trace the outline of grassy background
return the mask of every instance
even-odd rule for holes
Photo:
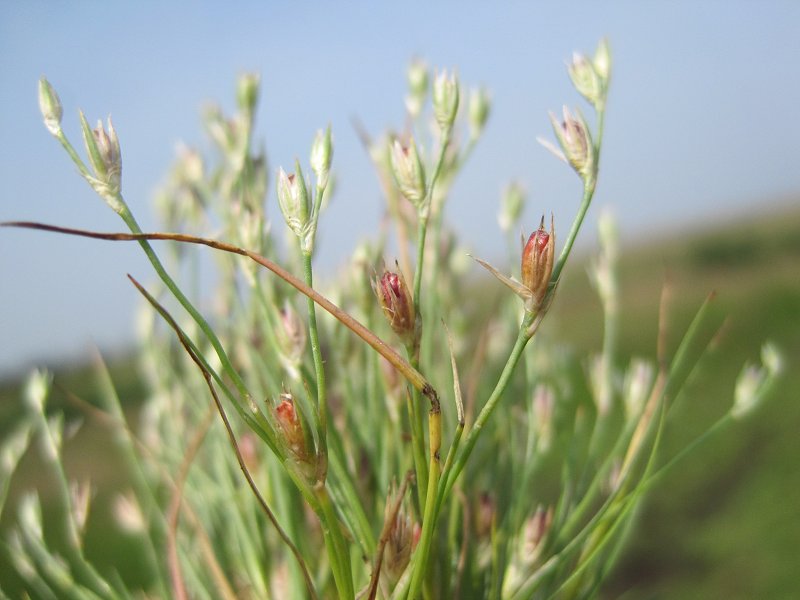
[[[712,349],[676,407],[683,429],[672,428],[665,442],[664,456],[688,442],[731,405],[735,379],[745,362],[758,360],[762,342],[772,339],[786,355],[786,371],[778,394],[746,422],[728,430],[692,455],[650,494],[623,560],[608,588],[608,597],[646,598],[797,598],[800,590],[797,573],[797,547],[800,540],[800,436],[800,371],[800,209],[784,209],[765,216],[623,248],[621,275],[622,316],[620,342],[623,356],[655,356],[659,298],[665,281],[669,281],[671,296],[669,348],[674,349],[693,315],[709,292],[716,291],[713,313],[723,328],[712,344]],[[581,268],[574,268],[563,284],[555,315],[564,338],[585,352],[601,348],[600,307]]]
[[[684,427],[671,429],[662,453],[665,458],[692,439],[731,406],[734,382],[745,361],[757,361],[762,341],[773,340],[787,356],[787,370],[778,394],[749,420],[726,431],[678,466],[651,494],[642,511],[624,556],[606,591],[606,597],[647,598],[797,598],[797,547],[800,536],[800,403],[797,397],[800,381],[800,268],[800,209],[785,209],[757,219],[728,224],[711,231],[686,232],[660,241],[650,241],[623,248],[621,276],[622,315],[620,359],[655,355],[659,298],[665,281],[670,281],[669,348],[674,349],[697,308],[710,291],[717,291],[713,312],[722,329],[675,409]],[[601,348],[601,308],[578,261],[566,274],[548,326],[559,332],[559,337],[585,355]],[[92,480],[106,493],[120,485],[99,428],[90,428],[67,444],[67,463],[71,473],[92,473]],[[96,405],[90,366],[58,370],[53,405],[65,407],[71,418],[80,418],[66,391]],[[118,360],[112,366],[114,381],[133,412],[144,393],[131,360]],[[17,382],[0,383],[0,435],[7,430],[20,408]],[[15,491],[31,485],[47,490],[47,477],[40,472],[35,457],[27,457],[15,478]],[[123,536],[98,558],[102,563],[124,566]],[[0,587],[13,597],[15,587],[0,556]],[[88,533],[99,538],[119,536],[110,524]],[[11,510],[6,510],[0,528],[7,527]]]

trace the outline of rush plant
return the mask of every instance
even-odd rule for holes
[[[93,517],[97,487],[72,480],[62,461],[63,420],[46,409],[52,378],[42,371],[29,376],[25,417],[2,443],[2,501],[17,463],[34,436],[42,442],[45,465],[56,483],[55,535],[46,535],[40,499],[31,493],[14,506],[16,521],[2,547],[28,595],[40,598],[507,598],[588,598],[597,594],[614,566],[637,506],[662,475],[689,450],[656,458],[670,412],[708,339],[702,333],[708,305],[704,303],[672,357],[660,343],[656,361],[622,361],[616,344],[619,315],[616,238],[611,222],[601,223],[602,250],[591,271],[604,311],[604,343],[600,354],[583,363],[540,327],[559,296],[559,283],[597,186],[611,61],[605,41],[592,56],[574,55],[567,72],[591,113],[566,108],[551,117],[555,142],[542,142],[575,172],[581,185],[574,219],[568,229],[543,216],[506,269],[475,259],[512,292],[487,291],[486,271],[467,272],[466,252],[443,218],[451,187],[486,126],[491,104],[485,89],[466,95],[452,71],[434,73],[418,60],[409,68],[408,125],[399,133],[375,138],[359,131],[382,185],[393,242],[366,240],[337,279],[314,273],[315,239],[331,189],[333,132],[322,129],[312,142],[308,165],[278,170],[274,186],[288,234],[285,248],[272,235],[279,225],[267,217],[269,170],[252,138],[260,79],[250,74],[238,80],[238,112],[230,117],[213,108],[203,118],[215,155],[184,149],[156,201],[166,233],[143,233],[124,196],[121,144],[111,119],[94,127],[80,114],[85,160],[64,133],[60,100],[47,79],[40,82],[39,99],[45,124],[93,189],[121,218],[128,231],[104,234],[22,221],[5,225],[139,244],[158,277],[152,284],[129,279],[144,299],[139,357],[148,392],[137,423],[131,422],[104,366],[97,367],[101,403],[85,409],[109,431],[128,485],[113,497],[109,539],[125,529],[141,574],[139,589],[115,569],[97,565],[83,535]],[[749,412],[774,384],[782,360],[767,344],[762,366],[745,369],[732,408],[694,444]],[[218,261],[213,313],[203,312],[190,267],[210,247]],[[520,218],[525,194],[511,185],[502,201],[501,228],[508,236]]]

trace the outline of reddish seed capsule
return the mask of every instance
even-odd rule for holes
[[[276,417],[284,436],[287,445],[300,460],[306,460],[307,456],[302,428],[297,415],[291,395],[287,394],[282,394],[283,399],[275,409]]]
[[[543,218],[540,227],[531,234],[523,250],[521,267],[522,283],[532,294],[533,309],[538,309],[546,295],[553,267],[554,249],[555,236],[552,224],[549,234],[544,228]]]
[[[373,282],[373,287],[386,318],[395,333],[407,344],[413,344],[417,338],[417,317],[411,293],[401,273],[385,271],[378,281]]]

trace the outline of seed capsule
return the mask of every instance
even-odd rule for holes
[[[373,282],[373,287],[385,316],[393,330],[407,345],[413,344],[418,338],[418,327],[416,311],[411,293],[402,274],[388,271],[384,271],[383,275],[378,280]]]
[[[553,267],[555,234],[553,224],[549,233],[544,228],[544,221],[543,217],[540,227],[530,235],[522,253],[521,271],[523,284],[530,292],[532,296],[531,300],[533,310],[538,309],[546,295]]]

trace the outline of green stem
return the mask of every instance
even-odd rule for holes
[[[412,389],[408,398],[408,408],[412,439],[412,456],[415,469],[417,496],[421,515],[425,502],[425,492],[428,482],[428,474],[427,465],[425,459],[424,425],[421,407],[421,395],[417,389]],[[412,359],[412,366],[417,367]]]
[[[479,437],[483,427],[491,415],[509,383],[513,372],[522,355],[523,351],[531,336],[528,330],[535,318],[534,313],[527,312],[521,324],[517,338],[504,368],[492,393],[476,419],[465,440],[461,451],[456,458],[449,476],[440,490],[438,505],[449,494],[456,480],[462,471]]]
[[[349,549],[346,544],[340,528],[338,519],[332,504],[327,490],[324,485],[318,487],[315,493],[319,507],[318,515],[320,519],[328,556],[329,556],[332,571],[339,598],[343,600],[352,600],[355,596],[352,578]]]
[[[438,403],[431,407],[429,416],[430,458],[427,489],[420,541],[416,553],[408,597],[410,599],[416,598],[420,591],[428,566],[431,546],[437,518],[437,493],[441,470],[440,458],[441,436],[441,412]]]
[[[582,201],[577,214],[573,222],[561,254],[558,259],[554,267],[551,278],[551,282],[558,282],[562,271],[567,261],[578,233],[592,200],[595,188],[595,180],[585,181]]]
[[[443,134],[439,153],[433,175],[427,189],[425,198],[419,208],[418,236],[417,237],[417,263],[414,278],[414,282],[413,297],[415,306],[419,311],[421,292],[422,275],[424,260],[425,243],[428,221],[430,215],[435,185],[441,173],[447,148],[450,141],[450,132],[446,130]]]
[[[413,300],[416,319],[421,320],[422,316],[420,309],[421,303],[421,293],[427,228],[430,215],[434,189],[442,169],[447,148],[450,141],[450,133],[447,129],[443,133],[439,153],[433,175],[422,203],[418,208],[417,259],[413,285]],[[424,457],[425,451],[423,414],[421,408],[421,394],[419,389],[413,389],[411,403],[412,437],[413,454],[417,479],[417,487],[420,506],[427,505],[427,499],[423,502],[422,491],[430,485]],[[419,341],[417,347],[409,349],[409,356],[411,364],[414,369],[419,370]]]
[[[596,188],[598,167],[604,127],[604,111],[598,111],[598,130],[597,139],[594,145],[594,172],[584,180],[583,198],[577,214],[573,222],[561,254],[553,270],[551,281],[557,283],[569,256],[576,238],[592,200]]]
[[[312,353],[316,377],[317,391],[317,407],[319,422],[319,443],[318,454],[322,457],[327,457],[327,394],[326,381],[317,325],[315,302],[307,296],[307,301],[309,328],[309,337]],[[305,284],[309,287],[313,287],[312,255],[310,251],[302,251]],[[323,472],[318,474],[320,481],[324,481],[325,473]],[[322,468],[327,469],[326,464]]]

